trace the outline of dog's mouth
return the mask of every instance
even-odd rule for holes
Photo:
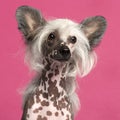
[[[66,46],[62,46],[62,47],[54,49],[52,52],[52,56],[51,54],[52,59],[54,59],[58,61],[64,61],[62,62],[67,61],[70,59],[71,55],[69,48]]]

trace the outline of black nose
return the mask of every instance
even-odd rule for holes
[[[60,54],[62,55],[63,59],[69,59],[71,54],[70,55],[70,51],[68,47],[66,46],[62,47],[60,49]]]

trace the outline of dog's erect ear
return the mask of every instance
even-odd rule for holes
[[[101,38],[102,37],[104,32],[105,32],[106,26],[107,25],[106,22],[105,18],[101,16],[94,16],[96,17],[91,17],[86,19],[81,22],[81,28],[85,35],[88,39],[89,41],[89,43],[91,47],[92,48],[96,47],[100,42]]]
[[[28,40],[28,37],[30,40],[30,35],[33,34],[33,33],[38,27],[43,26],[46,22],[45,20],[39,12],[39,11],[31,7],[27,6],[22,6],[18,8],[16,12],[16,16],[18,23],[18,28],[23,34],[26,40]]]

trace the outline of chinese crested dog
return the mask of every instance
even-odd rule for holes
[[[19,30],[21,31],[25,40],[26,48],[26,58],[30,65],[32,69],[36,71],[36,76],[28,86],[24,93],[24,97],[23,110],[22,120],[73,120],[76,112],[79,108],[79,100],[75,92],[76,88],[76,74],[78,74],[82,77],[86,75],[90,72],[94,65],[96,61],[95,52],[94,54],[94,49],[100,42],[104,32],[106,28],[106,21],[104,17],[100,16],[96,16],[85,19],[81,23],[77,23],[67,19],[58,19],[46,21],[42,15],[39,11],[31,7],[27,6],[22,6],[17,9],[16,14],[18,25]]]

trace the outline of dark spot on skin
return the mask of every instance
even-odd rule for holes
[[[47,111],[46,113],[49,117],[50,115],[51,117],[52,113],[51,111]]]
[[[47,120],[46,116],[45,118],[44,116],[43,120]]]
[[[66,117],[66,120],[70,120],[69,117],[69,115],[66,115],[67,119]]]
[[[57,103],[56,99],[53,103],[53,105],[58,111],[59,109],[59,108],[57,104]]]
[[[42,102],[41,101],[39,97],[41,93],[42,95],[42,90],[39,91],[38,87],[36,90],[35,96],[36,94],[36,102],[38,103]]]
[[[33,109],[33,113],[38,113],[41,109],[42,111],[42,107],[40,107],[38,108],[34,110]]]
[[[68,110],[72,115],[72,105],[69,99],[69,97],[65,96],[64,99],[67,103],[66,108],[67,108],[67,112]]]
[[[33,113],[38,113],[39,111],[40,110],[37,109],[33,110]]]
[[[70,103],[69,97],[65,96],[64,98],[67,103]]]
[[[27,114],[26,117],[29,118],[29,114]]]
[[[38,97],[40,96],[36,96],[36,102],[39,103],[41,102],[40,98]]]
[[[46,72],[46,70],[43,70],[42,72],[42,76],[41,77],[42,81],[47,81]]]
[[[46,70],[50,70],[50,65],[48,63],[45,67]]]
[[[48,76],[48,77],[50,81],[53,76],[53,73],[49,73]]]
[[[67,106],[67,110],[71,113],[72,113],[72,109],[71,104],[68,104]]]
[[[55,100],[53,104],[53,106],[57,107],[57,101]],[[52,99],[52,101],[53,101],[53,100]]]
[[[57,81],[55,80],[53,83],[50,79],[49,81],[49,85],[48,90],[50,96],[54,95],[53,96],[51,99],[53,101],[57,99],[60,95],[59,91],[58,93],[58,88],[56,86]]]
[[[41,77],[42,85],[43,87],[44,85],[44,90],[46,90],[46,81],[48,80],[46,76],[46,71],[44,69]]]
[[[41,120],[42,118],[39,114],[37,120]]]
[[[44,96],[42,97],[48,99],[48,93],[44,92],[42,95]]]
[[[65,77],[61,77],[60,84],[60,85],[64,90],[65,88]]]
[[[39,110],[42,110],[44,108],[40,107],[39,106]]]
[[[37,120],[47,120],[47,118],[45,117],[43,117],[40,115],[39,114]]]
[[[61,112],[62,116],[64,116],[64,112],[62,110]]]
[[[53,104],[54,108],[55,106],[57,110],[67,109],[67,112],[68,110],[71,114],[72,113],[71,110],[71,103],[69,101],[69,99],[68,101],[65,97],[63,98],[62,99],[57,101],[58,100],[54,100]],[[61,113],[62,115],[64,114],[62,113]]]
[[[59,114],[58,112],[55,112],[55,115],[56,117],[60,115]]]
[[[43,106],[49,106],[49,102],[48,102],[44,100],[41,102],[42,107]]]
[[[29,110],[33,105],[34,103],[34,97],[35,96],[31,95],[28,100],[28,106]]]
[[[64,108],[66,108],[66,104],[63,99],[58,101],[58,106],[60,110]]]

